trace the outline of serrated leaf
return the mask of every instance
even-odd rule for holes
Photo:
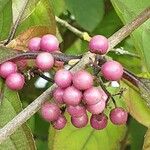
[[[12,119],[22,110],[21,105],[21,103],[17,92],[9,90],[5,85],[3,81],[1,79],[0,81],[1,95],[0,116],[0,128],[1,128]],[[11,149],[12,150],[26,150],[24,149],[31,150],[35,150],[35,144],[33,138],[33,137],[30,130],[27,126],[28,125],[24,124],[14,133],[9,137],[1,144],[0,145],[0,149],[5,150]]]
[[[149,141],[150,137],[150,128],[148,128],[148,129],[145,136],[144,141],[143,150],[149,150],[150,148],[150,139]]]

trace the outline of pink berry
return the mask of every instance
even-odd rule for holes
[[[111,110],[110,115],[110,119],[113,124],[118,125],[126,124],[128,116],[128,115],[127,111],[120,107],[116,108],[115,108]]]
[[[64,128],[67,122],[67,118],[66,120],[65,116],[61,115],[57,118],[57,120],[53,122],[53,127],[58,130],[60,130]]]
[[[92,37],[89,43],[89,48],[92,53],[98,54],[102,55],[107,53],[108,47],[109,46],[108,39],[105,37],[101,35],[97,35],[93,37]]]
[[[9,75],[8,76],[6,79],[6,84],[9,89],[14,90],[21,90],[23,88],[25,81],[24,76],[22,74],[18,73],[13,73]]]
[[[54,59],[52,55],[50,53],[46,52],[43,52],[39,54],[38,55],[36,59],[36,66],[43,71],[47,71],[53,67],[54,63]]]
[[[93,114],[98,114],[103,112],[105,108],[105,101],[104,100],[100,100],[97,104],[89,105],[87,105],[87,110]]]
[[[41,38],[39,37],[35,37],[31,39],[30,40],[28,44],[28,47],[30,51],[39,51],[40,50],[40,46]]]
[[[102,74],[104,77],[105,78],[108,80],[112,81],[116,81],[120,80],[123,74],[123,68],[121,64],[115,61],[109,61],[105,63],[102,65],[102,66],[101,70]]]
[[[17,72],[17,65],[14,63],[10,61],[8,61],[0,65],[0,76],[4,78],[5,78],[9,75],[13,73]]]
[[[97,130],[101,130],[105,128],[106,128],[108,122],[108,118],[105,114],[101,113],[103,114],[93,115],[92,115],[90,119],[90,123],[92,127],[93,128]]]
[[[58,87],[54,90],[53,95],[54,99],[56,103],[61,104],[65,103],[64,102],[63,99],[64,89],[63,89],[59,87]]]
[[[96,87],[92,87],[84,91],[83,98],[83,102],[87,104],[88,105],[92,105],[97,103],[101,100],[102,96],[102,94],[98,88]]]
[[[72,75],[70,71],[64,69],[60,69],[62,70],[57,71],[54,78],[55,82],[59,87],[64,88],[65,88],[71,85],[72,81]]]
[[[49,122],[57,120],[60,115],[60,109],[59,108],[56,104],[47,102],[43,104],[41,108],[41,114],[44,119]]]
[[[76,106],[77,105],[81,102],[82,94],[83,93],[74,87],[72,86],[67,88],[66,88],[64,92],[63,98],[64,102],[68,105]]]
[[[40,44],[41,50],[49,52],[53,52],[58,50],[59,48],[59,42],[57,38],[56,37],[56,36],[49,34],[45,35],[41,38],[41,43]]]
[[[78,105],[76,106],[68,106],[67,108],[67,112],[73,117],[79,117],[85,114],[86,112],[86,110],[84,106],[82,105]]]
[[[87,114],[85,114],[79,117],[71,117],[71,123],[77,128],[81,128],[85,127],[88,123],[88,118]]]
[[[73,84],[77,89],[81,90],[85,90],[91,87],[92,87],[93,83],[93,76],[89,73],[87,71],[81,70],[79,71],[77,71],[73,76]]]
[[[100,91],[102,95],[102,99],[106,102],[108,98],[108,95],[104,92],[102,88],[99,88]]]

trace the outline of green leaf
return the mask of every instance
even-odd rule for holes
[[[4,84],[4,83],[1,79],[0,83],[1,91],[1,97],[0,114],[0,128],[1,128],[17,115],[22,109],[21,107],[21,103],[17,92],[9,90]],[[0,149],[5,150],[11,149],[12,150],[26,150],[24,149],[31,150],[36,150],[33,138],[30,130],[26,124],[24,124],[14,133],[0,145]]]
[[[93,129],[92,129],[90,125],[88,125],[84,128],[78,129],[74,127],[73,126],[69,121],[70,118],[68,118],[68,123],[66,127],[62,130],[61,131],[55,130],[51,127],[49,131],[49,149],[57,150],[61,149],[70,150],[101,150],[99,149],[106,150],[119,150],[120,146],[120,143],[124,136],[126,130],[125,126],[116,126],[109,123],[106,129],[98,131]]]
[[[104,4],[103,0],[65,0],[67,6],[69,11],[74,15],[77,22],[80,26],[89,31],[93,31],[98,24],[102,19],[104,14]]]
[[[143,150],[149,150],[150,148],[150,139],[149,141],[150,137],[150,129],[149,127],[146,133],[144,141]]]
[[[132,36],[131,36],[134,42],[136,49],[142,58],[143,62],[142,63],[143,66],[142,66],[146,71],[150,71],[150,63],[149,58],[150,60],[150,54],[148,49],[150,46],[150,38],[150,20],[147,21],[132,33]],[[135,0],[129,0],[131,1],[126,0],[122,1],[123,0],[111,0],[112,3],[116,11],[123,22],[125,24],[129,22],[134,18],[141,12],[146,8],[148,8],[150,5],[150,1],[148,0],[137,1]]]
[[[10,27],[11,27],[12,19],[12,8],[11,10],[12,2],[9,0],[0,0],[0,40],[2,40],[6,39],[9,33]]]

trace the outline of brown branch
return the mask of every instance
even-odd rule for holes
[[[22,111],[15,117],[2,128],[0,130],[0,143],[1,143],[6,139],[13,133],[24,123],[33,115],[40,109],[41,104],[47,100],[52,92],[56,86],[56,84],[54,84],[49,88],[36,99]],[[109,50],[113,48],[115,46],[125,38],[133,31],[137,28],[143,23],[150,17],[150,8],[144,10],[139,16],[130,23],[126,25],[121,29],[109,38]],[[85,66],[89,61],[89,57],[94,60],[95,54],[88,52],[81,58],[81,61],[71,69],[71,72],[74,72],[80,69],[83,69]],[[84,33],[81,32],[82,36]],[[74,31],[73,29],[72,32]]]

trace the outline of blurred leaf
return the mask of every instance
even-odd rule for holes
[[[49,133],[49,149],[57,150],[61,149],[70,150],[101,150],[99,149],[106,150],[119,150],[120,146],[120,143],[124,136],[126,130],[125,126],[115,126],[110,123],[109,124],[106,129],[98,131],[91,128],[91,126],[89,125],[84,128],[78,129],[74,127],[73,126],[69,121],[67,125],[62,131],[55,130],[52,128],[50,128]]]
[[[150,38],[150,20],[149,20],[146,22],[133,32],[131,36],[134,42],[136,49],[142,58],[143,62],[142,62],[143,64],[142,65],[143,69],[150,71],[150,63],[149,58],[150,60],[150,54],[148,50],[148,49],[150,46]],[[116,11],[123,22],[125,24],[132,20],[134,18],[141,12],[146,8],[150,7],[150,1],[148,0],[137,1],[135,0],[129,0],[131,1],[126,0],[122,1],[123,0],[111,0],[112,3]]]
[[[2,40],[6,39],[9,33],[10,27],[11,27],[12,19],[12,10],[11,8],[12,4],[11,0],[0,0],[0,40]]]
[[[143,147],[143,150],[149,150],[150,148],[150,139],[149,141],[150,137],[150,129],[149,127],[146,133]]]
[[[65,0],[67,6],[69,11],[74,15],[77,22],[80,26],[89,31],[93,31],[98,24],[102,19],[104,14],[104,4],[103,0],[88,0],[90,1],[86,0]]]
[[[21,105],[21,103],[19,99],[18,93],[14,91],[9,90],[4,84],[4,83],[1,79],[0,83],[1,91],[1,97],[0,114],[0,128],[1,128],[12,119],[22,110]],[[24,149],[31,150],[36,150],[35,145],[30,129],[26,126],[28,125],[24,124],[14,133],[6,140],[0,145],[0,149],[5,150],[11,149],[12,150],[26,150]]]

